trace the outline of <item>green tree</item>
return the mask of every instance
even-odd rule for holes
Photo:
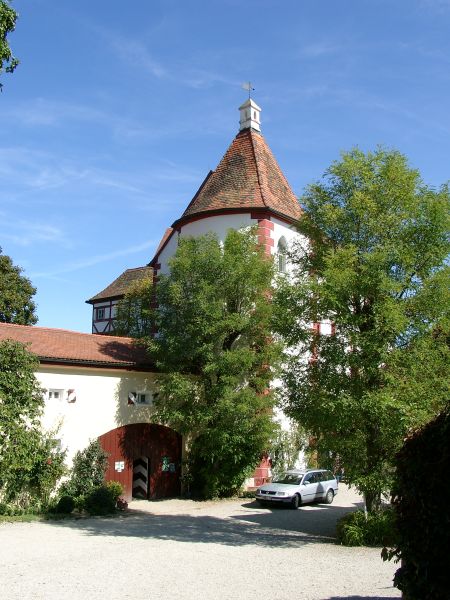
[[[64,453],[59,450],[57,443],[52,434],[44,431],[41,425],[41,417],[44,405],[43,391],[40,387],[34,373],[38,366],[37,358],[27,350],[24,345],[14,341],[7,340],[0,343],[0,495],[7,501],[16,501],[22,496],[27,495],[45,502],[64,471]]]
[[[20,267],[14,266],[9,256],[3,255],[0,247],[0,322],[27,325],[31,325],[37,323],[37,318],[35,312],[36,307],[32,299],[36,291],[29,280],[21,274],[22,270]]]
[[[156,402],[157,412],[156,418],[186,435],[189,442],[188,459],[194,492],[204,497],[225,496],[239,488],[248,472],[257,464],[263,451],[267,449],[273,432],[272,413],[274,399],[269,387],[279,355],[279,346],[271,339],[270,326],[272,307],[269,294],[273,276],[273,263],[258,245],[254,232],[239,232],[230,230],[222,247],[218,239],[212,234],[194,238],[182,238],[176,253],[170,262],[170,275],[161,277],[156,289],[157,306],[155,323],[158,333],[149,345],[164,376],[160,376],[160,394]]]
[[[152,320],[153,286],[151,278],[147,278],[133,282],[127,291],[123,299],[118,302],[116,317],[114,324],[114,332],[118,335],[122,335],[137,338],[142,338],[151,334]]]
[[[367,155],[355,148],[329,167],[323,181],[310,186],[303,199],[305,210],[300,231],[311,240],[309,249],[299,245],[292,254],[294,276],[280,283],[277,299],[278,328],[287,343],[296,350],[287,357],[285,402],[288,412],[317,437],[319,450],[338,454],[349,480],[364,493],[368,510],[377,510],[382,493],[391,485],[392,460],[407,430],[430,418],[439,408],[448,392],[448,373],[445,364],[445,312],[448,307],[448,270],[445,261],[448,254],[449,190],[447,185],[436,191],[424,185],[417,171],[410,168],[405,157],[397,152],[380,149]],[[318,335],[310,325],[328,320],[335,325],[335,335]],[[309,351],[312,360],[303,359]]]
[[[0,76],[3,72],[12,73],[18,64],[18,60],[13,55],[9,46],[7,39],[8,34],[14,31],[17,17],[17,14],[11,6],[9,0],[0,0]],[[0,92],[2,88],[2,84],[0,82]]]

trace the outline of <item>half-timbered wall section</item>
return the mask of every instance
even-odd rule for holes
[[[103,290],[85,302],[92,305],[93,309],[92,318],[92,333],[109,335],[114,334],[114,322],[116,315],[116,305],[124,296],[127,291],[134,283],[147,279],[153,281],[153,271],[150,267],[146,266],[126,270],[115,280]]]
[[[91,303],[93,307],[92,322],[92,333],[99,334],[114,334],[114,319],[116,315],[116,306],[119,300],[110,300],[108,301],[100,301]]]

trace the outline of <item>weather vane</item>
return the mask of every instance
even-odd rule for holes
[[[251,98],[251,92],[254,91],[255,88],[253,88],[251,82],[245,82],[247,83],[243,83],[242,86],[243,89],[248,91],[249,97],[250,100]]]

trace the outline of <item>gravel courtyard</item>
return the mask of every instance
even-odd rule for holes
[[[258,597],[274,600],[372,600],[401,598],[400,592],[391,586],[396,564],[382,562],[379,549],[339,547],[332,543],[336,520],[360,502],[360,498],[341,484],[339,494],[332,505],[305,506],[296,511],[281,508],[265,509],[250,500],[234,500],[202,503],[184,500],[140,501],[131,503],[129,512],[117,518],[91,518],[66,521],[0,524],[0,598],[7,600],[115,599],[196,599],[241,600]]]

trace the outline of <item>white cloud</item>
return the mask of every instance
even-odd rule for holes
[[[70,263],[53,270],[49,271],[31,273],[30,275],[31,279],[44,278],[54,279],[57,276],[91,267],[103,263],[111,261],[119,257],[135,254],[156,246],[159,241],[151,240],[138,245],[130,246],[130,247],[98,255],[82,260]]]
[[[71,245],[66,238],[63,230],[58,227],[51,224],[40,221],[32,221],[21,219],[12,218],[5,214],[0,214],[0,234],[3,240],[7,240],[21,246],[29,246],[35,243],[56,243],[61,244],[67,247]]]
[[[50,100],[40,97],[38,97],[18,105],[5,110],[4,115],[25,126],[56,126],[69,120],[102,122],[110,120],[111,116],[104,112],[89,106],[67,102]]]

